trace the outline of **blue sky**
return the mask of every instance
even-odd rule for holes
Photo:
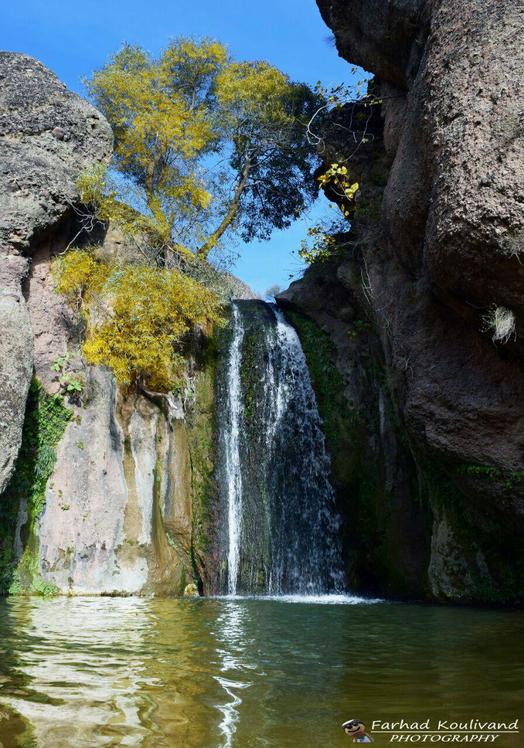
[[[62,0],[22,0],[2,4],[2,49],[30,53],[48,66],[73,90],[84,94],[81,78],[89,75],[125,42],[139,44],[155,54],[174,36],[211,36],[228,45],[233,56],[242,60],[265,59],[289,74],[291,78],[313,84],[319,79],[326,86],[352,81],[350,65],[338,58],[335,48],[328,41],[329,31],[323,23],[314,0],[269,0],[253,3],[231,0],[98,0],[66,3]],[[286,231],[275,232],[269,242],[238,246],[241,255],[233,270],[257,292],[262,293],[274,283],[286,288],[290,276],[299,273],[302,265],[295,253],[310,224],[328,209],[325,202],[318,203],[310,213]]]

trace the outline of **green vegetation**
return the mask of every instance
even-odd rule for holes
[[[349,404],[345,397],[342,377],[335,364],[337,352],[335,346],[329,338],[318,326],[315,322],[294,311],[286,310],[286,316],[293,325],[298,330],[307,361],[311,377],[319,403],[319,407],[324,423],[324,431],[329,444],[333,444],[347,432],[346,416],[349,412]]]
[[[274,227],[281,229],[289,225],[309,204],[319,191],[312,176],[317,160],[314,147],[308,142],[306,126],[320,100],[306,85],[291,82],[281,71],[265,62],[234,62],[223,45],[213,40],[194,41],[182,38],[170,43],[157,60],[139,47],[126,45],[86,83],[95,103],[110,122],[115,136],[114,169],[125,179],[113,180],[99,170],[85,176],[80,186],[84,202],[95,209],[100,219],[115,221],[135,236],[144,234],[148,251],[154,251],[166,261],[173,254],[190,262],[194,252],[205,258],[227,233],[236,232],[246,241],[256,238],[268,238]]]
[[[47,482],[52,473],[56,459],[56,448],[71,416],[71,411],[65,407],[61,395],[47,395],[35,379],[30,386],[23,431],[22,443],[15,470],[0,506],[0,594],[13,593],[52,594],[57,590],[41,578],[38,568],[38,548],[37,525],[45,503],[45,491]],[[15,559],[13,546],[19,506],[22,501],[27,504],[27,522],[21,527],[21,539],[24,550],[20,559]]]
[[[443,558],[446,574],[444,581],[448,584],[449,597],[461,596],[464,602],[479,600],[496,604],[512,604],[521,600],[524,565],[521,560],[521,539],[517,527],[509,526],[503,507],[487,507],[482,503],[472,502],[456,483],[456,477],[462,474],[489,480],[501,479],[506,476],[497,468],[479,465],[464,465],[449,472],[418,452],[416,457],[421,477],[420,493],[422,501],[428,504],[434,517],[445,522],[449,533],[449,548],[453,552]],[[516,481],[524,479],[524,473],[513,473]],[[508,478],[503,485],[511,489],[511,482]],[[445,600],[447,596],[444,591],[441,596]]]
[[[82,380],[67,368],[69,360],[69,355],[60,356],[54,361],[51,367],[51,370],[58,373],[58,379],[62,394],[73,395],[77,395],[81,394],[84,386]]]
[[[298,253],[299,257],[309,265],[326,262],[341,254],[346,245],[338,241],[336,236],[337,228],[343,229],[343,227],[332,225],[327,225],[323,221],[307,229],[307,238],[301,241]]]
[[[367,448],[368,438],[365,422],[346,396],[342,377],[336,365],[337,350],[327,334],[322,331],[315,322],[294,311],[286,311],[286,316],[298,331],[307,361],[319,408],[328,450],[331,456],[332,479],[336,490],[340,510],[345,517],[358,516],[359,528],[358,537],[352,538],[348,545],[349,558],[365,557],[378,543],[377,530],[381,523],[375,513],[377,505],[377,494],[380,490],[380,467],[377,454],[370,454]]]
[[[524,471],[515,471],[509,473],[493,466],[470,464],[466,464],[458,467],[456,471],[459,475],[461,474],[472,477],[484,479],[499,480],[503,481],[504,487],[509,490],[516,484],[524,481]]]
[[[261,316],[257,323],[244,330],[242,345],[242,358],[240,374],[245,421],[248,425],[252,423],[260,404],[258,400],[259,396],[260,382],[260,362],[261,354],[265,349],[265,319]]]

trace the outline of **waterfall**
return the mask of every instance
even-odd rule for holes
[[[225,461],[227,481],[228,531],[228,594],[236,594],[240,552],[240,530],[242,499],[242,480],[240,460],[240,423],[242,398],[240,380],[241,354],[241,348],[243,337],[243,329],[240,314],[237,306],[233,304],[232,319],[232,338],[227,369],[228,427],[225,432]]]
[[[229,344],[225,368],[219,382],[218,412],[219,434],[219,454],[217,475],[225,527],[221,544],[217,586],[229,594],[315,594],[343,591],[344,579],[334,492],[329,479],[330,465],[315,397],[305,358],[297,333],[276,305],[257,301],[235,301],[233,305]]]

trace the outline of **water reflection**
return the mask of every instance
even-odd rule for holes
[[[244,621],[248,614],[247,608],[232,601],[225,603],[223,611],[217,618],[217,652],[221,661],[220,675],[214,676],[229,698],[223,705],[219,703],[218,708],[223,716],[219,729],[224,738],[223,748],[232,748],[233,741],[240,715],[239,708],[242,703],[241,692],[253,684],[249,677],[256,669],[256,665],[250,662],[245,638]]]
[[[521,716],[524,676],[521,650],[523,614],[387,604],[319,604],[250,599],[168,600],[74,598],[70,599],[13,599],[0,601],[0,744],[5,748],[58,748],[112,746],[199,748],[241,748],[255,746],[286,748],[348,745],[339,724],[349,717],[392,719],[469,719],[473,718],[512,719]],[[503,745],[509,748],[519,745],[518,737],[506,736]]]
[[[147,601],[138,600],[120,600],[117,606],[108,600],[23,600],[9,606],[9,639],[3,643],[9,646],[14,666],[7,675],[16,683],[27,683],[25,687],[8,690],[1,700],[30,724],[36,745],[92,745],[93,734],[98,734],[97,745],[110,745],[116,736],[121,736],[120,745],[140,745],[146,733],[139,714],[141,692],[144,686],[154,686],[154,679],[147,676],[142,655],[144,633],[149,625]]]

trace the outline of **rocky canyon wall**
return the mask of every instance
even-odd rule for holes
[[[350,231],[338,259],[310,270],[282,296],[281,302],[303,314],[296,322],[299,329],[314,321],[334,345],[332,354],[353,425],[344,442],[334,443],[335,465],[359,452],[374,478],[364,486],[353,475],[339,475],[348,500],[347,533],[355,551],[350,567],[357,587],[378,592],[461,602],[519,602],[524,594],[524,382],[523,361],[524,291],[524,119],[519,102],[523,93],[524,54],[521,43],[524,9],[518,0],[499,2],[436,0],[317,0],[322,16],[333,32],[340,56],[374,74],[373,90],[382,103],[369,125],[373,136],[346,165],[360,184]],[[351,152],[340,128],[325,152],[328,163]],[[339,111],[337,124],[352,128]]]
[[[79,320],[55,292],[50,269],[50,259],[74,243],[86,241],[78,216],[80,208],[76,185],[80,173],[96,164],[109,162],[113,141],[108,123],[92,106],[66,89],[51,72],[35,60],[22,54],[0,53],[0,281],[0,592],[7,593],[126,594],[178,594],[204,574],[202,559],[206,541],[207,499],[212,479],[213,399],[213,354],[207,355],[204,344],[197,339],[186,392],[179,399],[152,394],[123,397],[108,370],[87,366],[81,358]],[[60,381],[65,373],[81,384],[81,392],[67,393]],[[107,251],[113,251],[122,238],[110,231],[104,240]]]
[[[329,261],[318,263],[279,297],[302,339],[323,418],[343,525],[343,544],[351,589],[386,596],[465,603],[521,603],[524,596],[524,343],[524,203],[521,178],[524,171],[523,54],[520,42],[524,10],[517,0],[489,3],[479,0],[317,0],[323,17],[333,32],[340,55],[374,74],[372,89],[379,102],[367,118],[367,138],[347,162],[352,178],[360,183],[347,232],[337,235],[338,250]],[[185,391],[177,398],[148,393],[124,395],[105,369],[86,366],[80,354],[81,324],[54,291],[50,260],[73,244],[91,241],[79,220],[78,176],[86,169],[111,159],[111,131],[101,114],[68,90],[44,66],[24,54],[0,53],[0,591],[20,593],[173,594],[195,581],[210,590],[205,564],[213,550],[215,352],[196,334]],[[326,164],[348,156],[358,107],[347,105],[325,122]],[[112,253],[124,239],[100,226],[97,238]],[[63,373],[81,383],[79,392],[66,392]]]

